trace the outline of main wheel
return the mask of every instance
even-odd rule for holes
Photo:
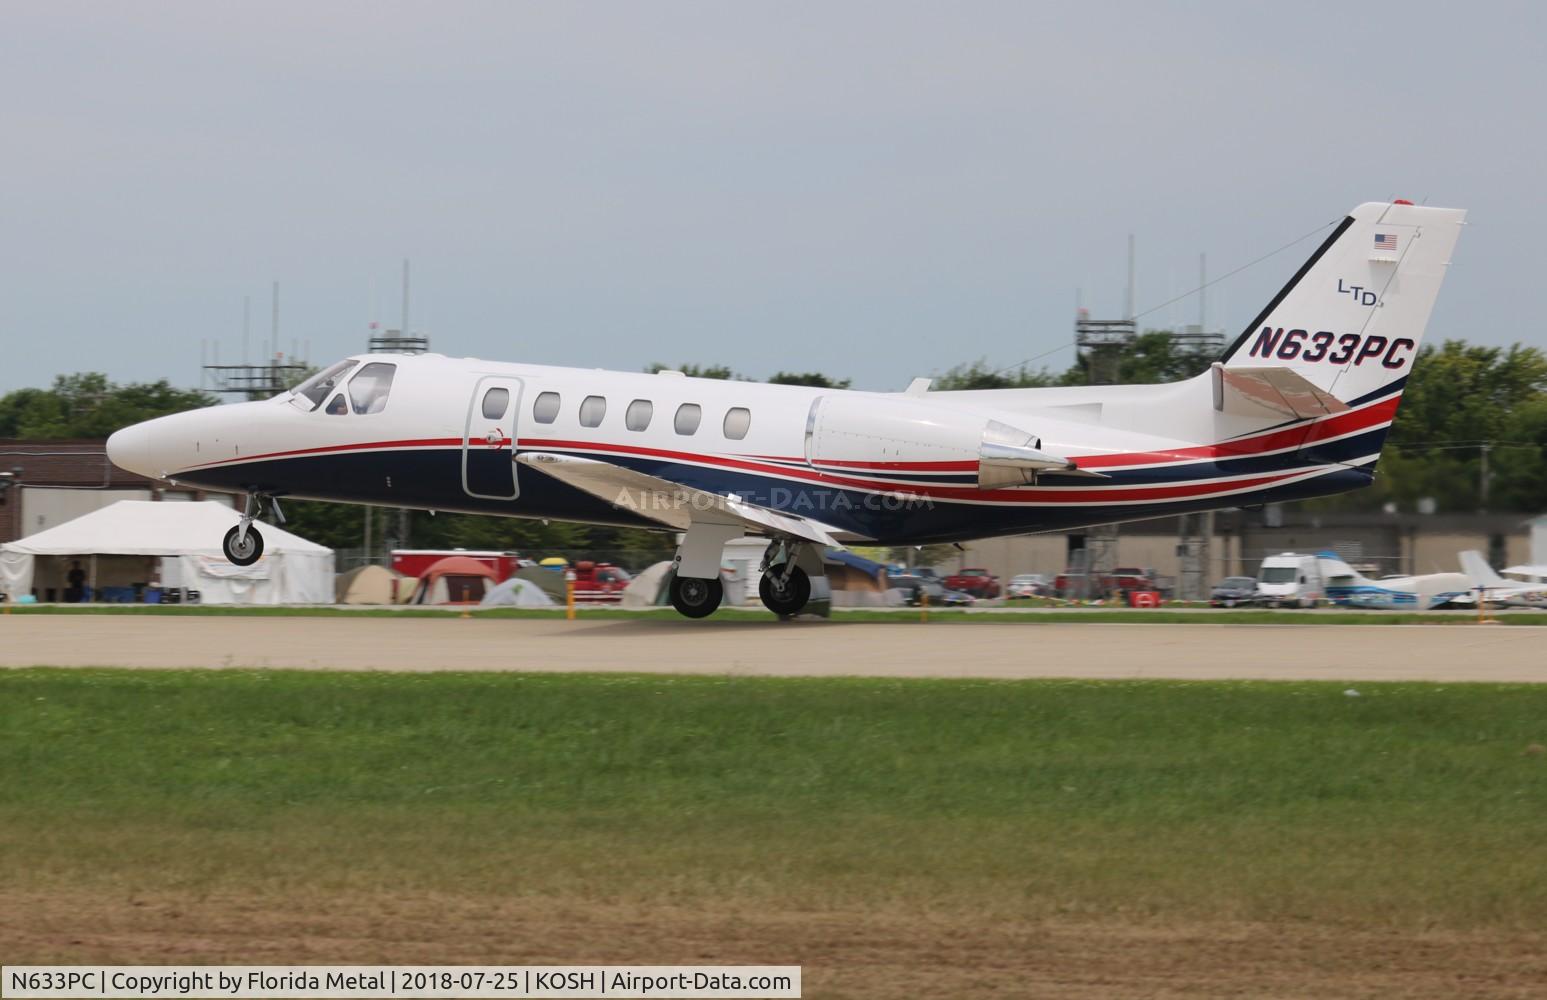
[[[669,595],[673,607],[683,616],[691,618],[703,618],[713,613],[719,606],[723,597],[723,586],[719,578],[711,579],[684,577],[674,577],[670,585]]]
[[[781,573],[775,569],[765,572],[760,580],[759,589],[760,598],[767,609],[782,617],[794,616],[802,610],[810,598],[811,584],[808,575],[796,566],[787,579],[780,580]]]
[[[224,536],[222,547],[226,558],[232,563],[238,566],[250,566],[262,556],[264,549],[263,537],[254,526],[249,526],[244,539],[238,542],[239,526],[233,526]]]

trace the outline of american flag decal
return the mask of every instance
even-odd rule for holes
[[[1374,249],[1376,252],[1389,253],[1396,253],[1398,244],[1398,237],[1394,234],[1380,234],[1378,233],[1374,235]]]

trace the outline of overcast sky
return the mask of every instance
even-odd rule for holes
[[[252,297],[252,357],[269,331],[269,282],[281,282],[281,348],[303,341],[315,363],[363,350],[370,318],[398,325],[400,260],[413,260],[412,321],[443,353],[633,370],[652,362],[721,362],[756,378],[784,370],[820,370],[882,389],[974,359],[1067,366],[1077,288],[1097,316],[1122,312],[1128,232],[1138,237],[1138,308],[1146,309],[1195,287],[1200,251],[1217,276],[1338,218],[1358,202],[1403,197],[1472,210],[1429,335],[1547,346],[1540,314],[1547,184],[1547,4],[832,3],[36,4],[0,0],[0,391],[48,383],[56,373],[101,369],[116,379],[198,384],[201,341],[218,342],[222,361],[241,353],[243,296]],[[1313,238],[1216,286],[1209,300],[1210,323],[1237,333],[1315,247]],[[1145,316],[1147,325],[1196,322],[1195,297]]]

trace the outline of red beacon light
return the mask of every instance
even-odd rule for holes
[[[1403,205],[1412,206],[1414,203],[1409,200],[1405,199],[1395,199],[1393,203],[1395,205]]]

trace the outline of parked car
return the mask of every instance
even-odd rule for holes
[[[890,587],[904,591],[904,602],[910,606],[918,606],[923,603],[923,595],[927,594],[929,605],[939,607],[951,607],[970,606],[975,603],[975,599],[971,594],[946,588],[935,579],[910,574],[888,575]]]
[[[957,573],[947,577],[941,582],[946,589],[959,591],[970,594],[979,599],[988,599],[998,597],[1001,592],[1000,581],[985,568],[965,568]]]
[[[1052,583],[1044,574],[1019,574],[1012,578],[1006,589],[1007,599],[1027,598],[1047,596],[1052,593]]]
[[[1257,582],[1255,578],[1244,576],[1233,576],[1223,580],[1212,588],[1210,596],[1210,605],[1216,607],[1234,607],[1240,605],[1249,605],[1255,603],[1257,592]]]

